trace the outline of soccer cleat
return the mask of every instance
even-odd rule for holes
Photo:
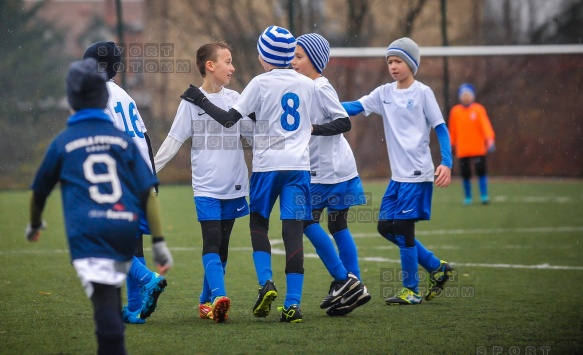
[[[148,318],[155,310],[157,305],[157,300],[160,295],[164,290],[167,285],[167,280],[161,275],[157,273],[153,273],[151,280],[147,284],[142,287],[141,296],[142,294],[142,305],[141,318],[144,319]]]
[[[342,298],[350,293],[361,284],[357,277],[353,273],[348,273],[348,277],[347,280],[341,281],[333,281],[330,286],[329,293],[321,303],[320,306],[321,309],[326,309],[331,307],[340,302]]]
[[[481,203],[485,205],[489,203],[489,199],[488,195],[482,195],[481,198]]]
[[[292,305],[287,309],[284,308],[286,307],[277,307],[279,308],[277,309],[282,311],[280,322],[299,323],[303,320],[300,308],[296,305]]]
[[[259,288],[257,300],[253,308],[253,313],[255,317],[261,317],[263,318],[268,316],[271,310],[271,305],[273,301],[277,298],[277,291],[274,284],[272,280],[268,280],[263,287]]]
[[[142,319],[140,315],[141,311],[142,310],[138,310],[134,312],[129,311],[127,307],[128,306],[124,306],[122,310],[122,318],[125,323],[132,324],[145,324],[145,319]]]
[[[200,303],[198,309],[199,307],[199,317],[202,319],[212,319],[212,306],[210,302],[205,302],[207,303]]]
[[[429,283],[428,292],[425,297],[425,301],[430,301],[441,293],[443,289],[445,284],[453,275],[454,269],[445,261],[441,260],[440,265],[437,269],[431,272],[429,276]]]
[[[403,286],[395,296],[386,299],[385,302],[389,305],[414,305],[422,303],[422,296]]]
[[[221,323],[227,320],[228,316],[227,313],[230,308],[230,301],[228,297],[224,296],[216,297],[212,305],[212,319],[217,323]]]
[[[326,310],[327,315],[332,316],[343,316],[351,312],[358,307],[370,302],[371,296],[368,292],[366,287],[362,283],[354,289],[355,291],[341,298],[339,302]]]
[[[464,200],[463,204],[467,206],[467,205],[471,205],[472,203],[472,197],[466,197]]]

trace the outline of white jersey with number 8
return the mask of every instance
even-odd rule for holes
[[[253,138],[253,172],[260,172],[284,170],[310,170],[309,144],[311,133],[310,111],[315,90],[315,84],[311,79],[298,73],[291,69],[274,69],[252,79],[242,93],[233,108],[239,112],[243,117],[255,112],[256,122]]]

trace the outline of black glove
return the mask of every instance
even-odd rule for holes
[[[181,98],[194,104],[200,106],[200,105],[206,98],[206,96],[202,93],[198,87],[194,86],[191,84],[187,90],[180,96]]]

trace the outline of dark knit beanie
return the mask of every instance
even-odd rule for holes
[[[83,59],[88,58],[93,58],[97,60],[102,68],[106,70],[109,79],[114,78],[119,70],[120,70],[122,57],[120,48],[116,46],[114,42],[107,42],[103,41],[101,42],[97,42],[88,47],[83,55]]]
[[[72,63],[69,69],[66,80],[66,91],[69,104],[73,110],[78,111],[82,109],[95,108],[104,109],[107,104],[109,96],[106,84],[107,80],[106,74],[98,68],[98,64],[96,60],[92,58],[88,58],[81,61],[76,61]]]

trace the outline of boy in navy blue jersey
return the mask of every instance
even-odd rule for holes
[[[453,274],[453,270],[448,263],[437,258],[415,238],[415,223],[422,220],[430,220],[433,184],[438,187],[447,187],[451,180],[452,159],[449,134],[433,92],[429,87],[414,79],[420,64],[419,48],[415,42],[405,37],[395,41],[387,48],[386,57],[389,73],[395,81],[381,86],[357,101],[342,103],[349,115],[377,113],[382,116],[391,169],[391,179],[381,203],[378,225],[378,231],[385,238],[398,246],[400,251],[403,280],[403,286],[395,296],[386,299],[386,304],[412,305],[421,303],[422,295],[419,290],[418,264],[422,265],[429,273],[429,288],[424,296],[428,302],[441,292],[445,283]],[[431,128],[435,129],[441,149],[442,161],[435,171],[429,147],[429,135]]]
[[[93,304],[99,354],[125,354],[120,288],[124,283],[132,261],[138,230],[138,218],[140,211],[146,211],[153,238],[153,258],[161,274],[165,274],[174,262],[162,236],[158,206],[153,188],[157,180],[143,160],[134,158],[139,155],[136,145],[123,133],[115,128],[110,118],[104,111],[109,96],[106,86],[106,76],[98,67],[97,62],[93,58],[72,63],[66,81],[68,101],[75,113],[69,117],[66,130],[59,134],[51,144],[33,182],[30,206],[30,221],[25,231],[26,238],[30,241],[37,241],[46,225],[42,219],[42,213],[47,198],[56,184],[60,181],[66,231],[73,265],[89,298]]]

